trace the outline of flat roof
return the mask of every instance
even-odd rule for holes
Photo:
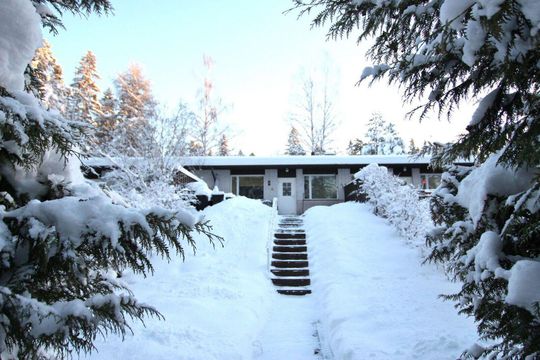
[[[334,166],[362,166],[374,163],[382,165],[398,164],[421,165],[426,165],[430,163],[430,157],[418,157],[411,155],[362,155],[352,156],[315,155],[313,156],[274,156],[270,157],[252,156],[217,156],[183,157],[178,159],[179,163],[186,167],[226,167],[249,166],[311,166],[315,165]]]

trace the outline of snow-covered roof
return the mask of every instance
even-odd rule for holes
[[[84,159],[82,162],[84,166],[97,167],[113,167],[118,166],[118,162],[126,161],[126,159],[122,159],[107,157],[92,157],[94,158]],[[204,182],[204,181],[187,169],[182,166],[179,160],[176,166],[175,166],[177,170],[187,176],[196,181]],[[128,160],[133,162],[142,161],[140,158],[131,158]]]
[[[370,155],[348,156],[321,155],[319,156],[276,156],[270,157],[248,156],[218,156],[196,157],[185,157],[179,158],[179,162],[186,167],[220,167],[253,166],[300,166],[315,165],[338,166],[344,165],[351,166],[360,166],[374,163],[382,165],[397,164],[416,164],[421,165],[430,163],[430,157],[416,157],[409,155]]]

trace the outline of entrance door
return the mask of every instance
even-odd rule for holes
[[[278,178],[278,185],[279,186],[278,193],[278,213],[284,215],[296,215],[296,196],[295,191],[296,178]]]

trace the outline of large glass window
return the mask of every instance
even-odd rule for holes
[[[304,199],[336,199],[337,195],[336,176],[334,175],[306,175],[304,178]]]
[[[420,177],[421,182],[420,187],[421,189],[426,190],[433,190],[437,188],[441,182],[441,174],[421,174]]]
[[[244,196],[249,198],[256,199],[264,199],[264,176],[232,176],[232,192],[236,195]]]

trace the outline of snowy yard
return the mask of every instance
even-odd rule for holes
[[[438,298],[438,294],[454,292],[457,285],[448,282],[440,270],[430,265],[421,265],[419,249],[410,248],[384,220],[373,215],[367,205],[355,203],[345,203],[329,207],[319,207],[308,210],[305,220],[309,242],[313,294],[318,304],[321,334],[330,347],[335,359],[456,359],[460,353],[474,343],[476,331],[472,320],[457,315],[453,305]]]
[[[366,206],[354,203],[310,209],[305,217],[312,280],[313,294],[303,297],[278,295],[269,279],[267,264],[267,245],[273,213],[271,209],[254,200],[235,198],[205,210],[206,217],[211,221],[217,233],[225,237],[225,247],[213,249],[204,239],[199,239],[197,256],[188,256],[183,264],[178,260],[170,264],[158,262],[154,276],[145,280],[132,276],[125,277],[140,299],[156,306],[165,315],[165,321],[148,320],[145,327],[137,323],[133,326],[134,336],[128,335],[123,343],[119,337],[100,341],[91,359],[323,359],[412,359],[454,359],[475,340],[473,321],[457,316],[451,304],[438,299],[436,295],[456,289],[435,267],[421,266],[418,249],[411,248],[381,219],[371,214]],[[324,343],[318,344],[317,329]],[[322,346],[322,355],[314,354]]]

